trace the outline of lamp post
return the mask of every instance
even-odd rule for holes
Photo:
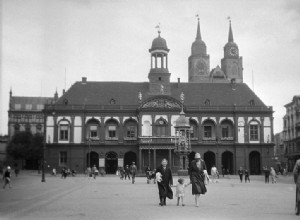
[[[89,152],[88,159],[88,167],[91,167],[90,162],[91,164],[90,153],[91,155],[90,146],[91,138],[89,135],[88,141],[88,145],[89,149],[88,154]]]
[[[46,182],[45,177],[45,158],[46,142],[46,112],[47,111],[43,110],[44,118],[44,130],[43,145],[42,161],[42,177],[41,182]]]
[[[150,148],[150,144],[151,140],[149,135],[148,144],[148,154],[149,156],[148,165],[150,168],[150,161],[151,153]]]

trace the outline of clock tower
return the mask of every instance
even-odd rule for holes
[[[221,61],[221,68],[222,70],[225,74],[228,80],[230,81],[235,78],[235,82],[240,83],[244,82],[243,81],[243,74],[242,57],[239,56],[239,52],[238,45],[234,42],[231,24],[231,20],[230,19],[229,28],[229,32],[228,41],[224,47],[224,57]]]
[[[210,58],[208,54],[207,55],[207,50],[205,42],[203,41],[202,40],[201,36],[200,27],[199,16],[198,18],[198,22],[196,39],[193,43],[191,49],[191,55],[188,60],[188,64],[189,68],[188,70],[189,74],[189,78],[188,81],[193,83],[194,82],[198,83],[201,82],[209,82],[210,64]]]

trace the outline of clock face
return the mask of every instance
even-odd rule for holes
[[[235,47],[231,47],[229,51],[229,54],[232,56],[236,56],[238,53],[237,49]]]
[[[199,74],[200,75],[204,75],[205,73],[205,64],[203,63],[204,62],[198,61],[195,66],[195,73]]]

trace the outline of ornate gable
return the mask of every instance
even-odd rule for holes
[[[146,100],[140,105],[139,109],[142,110],[158,110],[179,111],[181,108],[181,102],[171,97],[167,96],[154,96],[156,97],[152,97]]]

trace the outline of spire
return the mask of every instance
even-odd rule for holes
[[[200,27],[200,20],[199,22],[200,18],[199,20],[199,15],[196,16],[198,20],[197,31],[196,40],[199,40],[197,39],[202,40],[201,36]]]
[[[230,23],[229,27],[229,31],[228,42],[234,42],[233,37],[232,29],[231,25],[231,21],[229,18],[229,25]]]

